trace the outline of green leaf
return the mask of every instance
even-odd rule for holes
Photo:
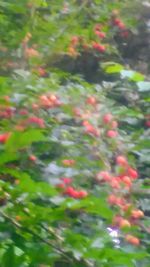
[[[150,139],[146,139],[146,138],[142,140],[139,140],[137,144],[133,147],[133,150],[141,151],[143,149],[150,149]]]
[[[111,74],[115,73],[119,73],[123,70],[123,66],[121,64],[113,63],[113,65],[108,66],[104,66],[104,69],[106,73]]]
[[[73,200],[75,201],[69,201],[67,205],[68,207],[69,208],[73,210],[82,208],[87,212],[92,214],[96,214],[101,216],[102,217],[107,219],[111,219],[113,216],[113,211],[110,209],[105,201],[104,197],[99,198],[93,197],[92,196],[85,199],[79,201]]]
[[[3,256],[2,261],[2,267],[7,267],[12,266],[10,267],[15,267],[15,258],[14,249],[13,245],[10,245],[7,249]]]
[[[137,72],[130,70],[122,70],[121,73],[121,77],[124,78],[130,78],[128,79],[135,82],[142,81],[144,80],[144,75],[141,74]]]
[[[29,198],[37,197],[38,194],[42,194],[46,196],[53,196],[57,194],[57,191],[49,184],[45,182],[38,182],[33,180],[28,176],[26,174],[26,177],[20,177],[20,182],[18,186],[16,188],[16,192],[24,192],[28,194],[29,196]]]
[[[20,156],[16,153],[6,152],[2,152],[0,158],[0,165],[3,165],[9,162],[11,162],[18,159],[19,157]]]
[[[30,145],[34,142],[37,142],[46,140],[46,139],[41,130],[37,129],[29,129],[25,132],[13,132],[5,146],[6,150],[11,151],[17,151],[17,150],[25,148]]]
[[[139,82],[144,80],[145,79],[144,75],[140,74],[142,73],[135,72],[131,78],[130,79],[135,82]]]

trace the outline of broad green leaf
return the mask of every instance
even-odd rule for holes
[[[20,156],[16,153],[6,152],[2,152],[0,156],[0,165],[3,165],[10,162],[17,160],[19,157]]]
[[[16,151],[20,149],[23,149],[27,147],[32,144],[32,143],[46,140],[46,139],[43,134],[41,130],[37,129],[28,129],[27,131],[23,132],[13,132],[8,141],[6,144],[6,150],[11,151]]]
[[[118,73],[119,73],[123,70],[123,66],[119,64],[115,63],[109,66],[104,66],[105,72],[109,74]]]

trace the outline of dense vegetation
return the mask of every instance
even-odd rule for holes
[[[12,0],[0,0],[0,32],[1,36],[0,49],[1,60],[0,65],[0,179],[0,267],[103,267],[150,267],[150,212],[149,203],[150,183],[149,179],[150,147],[150,112],[149,108],[150,94],[150,83],[147,74],[138,72],[137,62],[141,61],[138,48],[135,53],[135,41],[140,40],[140,31],[145,25],[139,22],[140,12],[142,5],[139,1],[107,1],[73,0],[67,1],[57,0]]]

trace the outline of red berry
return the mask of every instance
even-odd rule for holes
[[[98,181],[103,181],[107,182],[111,180],[111,176],[109,172],[105,171],[100,171],[102,172],[97,173],[96,178]]]
[[[67,187],[64,193],[71,196],[74,194],[75,190],[73,187],[69,186],[70,187]]]
[[[72,179],[67,177],[62,177],[61,179],[64,183],[65,184],[70,184],[72,181]]]
[[[125,184],[127,188],[130,188],[132,186],[132,182],[130,178],[128,176],[124,176],[123,178],[122,176],[122,180],[124,184]]]
[[[129,31],[127,30],[123,30],[125,31],[120,32],[121,37],[126,38],[128,38],[129,34]]]
[[[111,122],[111,128],[113,128],[114,129],[118,127],[118,125],[117,120],[116,122],[115,120]]]
[[[112,194],[110,195],[109,196],[107,200],[110,205],[115,205],[116,203],[116,196]]]
[[[55,186],[62,189],[64,189],[65,188],[65,184],[61,183],[60,183]]]
[[[107,137],[112,138],[114,138],[118,136],[118,132],[113,130],[109,130],[108,132],[107,130]]]
[[[120,19],[119,18],[115,18],[114,20],[113,18],[113,24],[117,26],[121,23],[122,23]]]
[[[19,112],[20,115],[27,115],[28,114],[28,110],[26,109],[21,109]]]
[[[119,227],[122,228],[131,227],[131,223],[127,220],[122,218],[122,220],[120,220]]]
[[[96,24],[94,28],[94,31],[100,31],[101,29],[101,25],[100,24]]]
[[[46,71],[43,67],[39,67],[38,69],[38,73],[40,77],[46,77],[47,76],[47,72]]]
[[[113,117],[111,113],[108,113],[104,115],[103,118],[103,122],[106,124],[110,123],[112,121]]]
[[[38,158],[34,155],[30,155],[29,158],[31,161],[35,162],[37,159]]]
[[[136,219],[140,219],[140,218],[144,217],[144,215],[143,211],[139,210],[132,210],[131,214],[132,218]]]
[[[117,176],[116,178],[114,177],[110,182],[111,187],[114,189],[120,189],[120,181]]]
[[[126,29],[126,27],[124,23],[122,22],[121,21],[118,25],[118,27],[121,31],[122,30]]]
[[[106,34],[103,32],[101,32],[97,30],[96,29],[95,34],[102,39],[106,37]]]
[[[129,243],[133,245],[138,246],[140,245],[140,240],[134,236],[130,235],[126,235],[125,240]]]
[[[96,102],[96,98],[93,96],[89,96],[86,100],[86,102],[87,104],[95,106],[97,101]]]
[[[84,198],[88,196],[88,193],[84,190],[82,190],[78,192],[78,198]]]
[[[92,46],[93,48],[99,52],[103,53],[104,51],[105,53],[106,47],[105,46],[98,43],[94,42]]]
[[[79,37],[77,36],[73,36],[71,40],[71,44],[74,46],[76,46],[77,45],[79,41]]]
[[[35,116],[33,116],[28,119],[28,123],[35,124],[37,124],[40,128],[44,128],[45,127],[45,123],[43,119]]]
[[[127,159],[123,156],[118,156],[116,159],[116,163],[119,165],[123,166],[127,166],[128,164]]]
[[[129,167],[127,171],[128,175],[133,179],[137,179],[138,178],[138,174],[136,170],[130,167]]]
[[[94,135],[95,137],[99,137],[100,135],[100,133],[99,129],[96,128],[91,124],[87,121],[83,121],[83,123],[82,123],[85,127],[85,133]]]
[[[9,138],[11,134],[12,133],[3,133],[5,134],[0,134],[0,143],[6,143]]]
[[[97,49],[98,51],[103,53],[104,51],[105,53],[106,47],[103,45],[99,45]]]

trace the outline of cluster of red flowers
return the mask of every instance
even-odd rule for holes
[[[102,28],[103,27],[99,24],[96,24],[94,28],[94,34],[99,37],[101,41],[106,37],[106,33],[101,30]],[[99,40],[95,42],[94,40],[92,43],[92,48],[97,51],[101,53],[104,53],[106,50],[106,46],[100,43]]]
[[[48,94],[50,95],[41,95],[39,98],[39,107],[43,108],[47,108],[48,109],[57,107],[61,106],[61,102],[57,96],[53,94]]]
[[[95,179],[101,185],[105,184],[110,187],[111,192],[107,198],[108,204],[119,209],[119,214],[113,218],[112,226],[121,228],[126,227],[130,227],[133,225],[138,225],[139,219],[143,218],[144,214],[141,210],[135,208],[130,198],[132,187],[134,182],[138,177],[138,173],[128,162],[127,158],[123,155],[117,155],[115,164],[116,168],[115,174],[107,171],[108,170],[101,171],[96,174]],[[95,114],[98,121],[99,119],[101,124],[95,127],[89,120],[84,120],[85,113],[82,111],[86,108],[79,108],[74,109],[74,113],[76,117],[82,120],[82,125],[84,126],[86,134],[88,134],[97,138],[105,136],[111,138],[116,138],[119,134],[117,129],[118,127],[118,122],[114,118],[114,116],[110,113],[105,113],[102,117],[99,108],[99,101],[93,96],[88,96],[85,101],[86,105],[91,105],[90,112],[88,115],[88,119],[94,118]],[[130,235],[125,235],[125,240],[130,243],[134,245],[139,245],[140,241],[137,237]],[[74,195],[74,188],[70,187],[67,189],[68,195]],[[102,136],[100,135],[100,131],[105,134]]]
[[[87,197],[88,194],[87,191],[83,190],[77,190],[75,189],[71,186],[69,186],[69,188],[68,186],[64,192],[64,194],[68,195],[69,196],[77,199],[81,199]]]
[[[96,24],[94,28],[94,32],[98,37],[102,39],[106,37],[106,33],[100,30],[102,29],[102,28],[100,24]]]
[[[138,174],[137,171],[130,166],[129,166],[125,157],[123,156],[118,156],[116,160],[116,164],[121,167],[121,173],[117,175],[113,175],[110,173],[106,171],[100,171],[96,176],[96,180],[101,183],[102,182],[107,182],[111,187],[111,188],[116,190],[125,189],[130,190],[132,186],[133,181],[138,178]],[[111,195],[110,199],[109,197],[109,203],[115,205],[122,203],[122,202],[119,201],[118,202],[118,197],[114,196]],[[124,203],[124,200],[123,202]]]
[[[113,21],[113,25],[117,26],[120,30],[122,30],[126,29],[126,27],[124,23],[123,23],[121,19],[117,18],[114,18]]]
[[[113,119],[113,117],[111,113],[108,113],[103,116],[103,121],[104,125],[108,126],[107,125],[112,129],[109,129],[106,134],[107,137],[112,138],[116,138],[118,135],[118,133],[116,129],[118,126],[118,125],[117,121]]]
[[[105,46],[97,42],[93,42],[92,45],[93,49],[94,49],[99,52],[101,53],[105,52],[106,48]]]
[[[63,193],[62,191],[63,194],[76,199],[80,199],[84,198],[88,196],[88,194],[86,190],[78,190],[74,188],[74,187],[70,185],[72,183],[72,179],[67,177],[62,177],[61,180],[62,182],[58,184],[57,183],[57,187],[63,189]]]
[[[34,125],[34,124],[39,126],[41,128],[45,128],[45,123],[43,119],[35,116],[32,116],[27,119],[27,124],[29,124]]]
[[[89,43],[82,37],[78,36],[74,36],[72,37],[69,45],[68,50],[69,55],[75,57],[79,55],[80,50],[93,50],[99,53],[103,53],[106,52],[107,48],[107,46],[103,41],[107,36],[106,37],[106,33],[104,30],[104,26],[100,24],[96,24],[94,27],[93,31],[95,36]],[[113,10],[111,17],[111,21],[108,21],[108,25],[114,28],[115,27],[119,33],[119,35],[123,38],[128,38],[129,34],[129,32],[125,24],[119,17],[119,11],[117,10]]]
[[[118,131],[116,130],[118,126],[118,124],[116,120],[114,120],[113,115],[110,113],[106,113],[102,118],[102,126],[106,127],[107,128],[106,133],[106,137],[111,138],[116,138],[118,135]],[[99,128],[94,126],[87,120],[83,120],[82,125],[83,125],[85,129],[85,133],[91,135],[96,136],[94,137],[99,137],[100,135],[100,130]],[[86,103],[94,107],[96,112],[98,102],[95,97],[91,96],[86,99]],[[76,110],[75,115],[76,115],[84,119],[84,116],[82,116],[86,114],[81,114],[81,110]],[[91,114],[93,113],[89,114],[89,118],[94,114]]]
[[[77,52],[78,48],[79,44],[80,46],[80,38],[77,36],[73,36],[71,39],[70,44],[68,48],[68,52],[70,56],[76,57],[78,54],[78,50]]]
[[[3,105],[1,105],[0,108],[0,118],[4,118],[8,119],[12,117],[14,113],[15,109],[11,107]]]
[[[112,15],[112,25],[114,26],[119,30],[121,38],[122,37],[127,38],[129,34],[129,32],[126,26],[123,22],[119,17],[119,13],[118,10],[113,10]]]
[[[138,225],[140,219],[144,217],[144,215],[143,211],[134,208],[129,198],[129,194],[130,194],[133,183],[138,177],[138,172],[128,164],[126,157],[119,155],[116,159],[116,164],[120,169],[120,173],[116,175],[113,175],[112,173],[105,171],[100,171],[96,176],[96,181],[101,184],[101,183],[105,183],[109,186],[110,186],[112,193],[110,194],[109,195],[107,200],[110,205],[115,207],[115,206],[120,210],[119,214],[114,217],[113,219],[112,226],[121,228],[128,227],[128,228],[132,226],[133,225]],[[140,241],[137,237],[129,235],[125,236],[126,241],[134,245],[139,245]]]
[[[88,134],[92,135],[96,137],[99,137],[100,136],[100,132],[99,129],[96,128],[90,123],[86,120],[87,121],[84,120],[82,124],[85,128],[85,133]]]
[[[102,28],[103,27],[99,24],[96,24],[94,28],[94,32],[95,36],[99,38],[97,41],[95,37],[88,45],[87,43],[84,39],[83,37],[73,36],[71,39],[68,50],[69,54],[70,55],[76,57],[79,53],[80,49],[86,50],[90,50],[93,49],[98,52],[100,53],[104,53],[106,51],[106,47],[105,45],[101,43],[104,38],[105,40],[106,34],[106,33],[101,30]],[[99,41],[100,38],[101,42]]]
[[[50,109],[55,108],[61,106],[62,103],[61,102],[57,96],[53,94],[50,94],[46,95],[41,95],[37,103],[33,103],[32,105],[32,109],[34,113],[41,108],[46,109]],[[41,128],[45,128],[45,122],[43,118],[38,117],[34,115],[32,115],[19,122],[19,123],[16,127],[16,129],[24,130],[28,125],[36,125]],[[23,116],[28,116],[28,110],[24,108],[24,109],[19,110],[19,114]]]

